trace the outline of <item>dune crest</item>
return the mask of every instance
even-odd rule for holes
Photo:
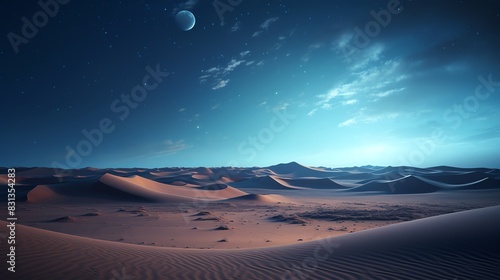
[[[269,175],[265,175],[267,176],[257,177],[253,178],[239,182],[232,183],[231,185],[237,188],[243,188],[241,189],[250,188],[259,188],[263,189],[282,190],[300,189],[300,187],[296,187],[289,184],[285,181],[275,176]]]
[[[440,189],[435,186],[412,175],[407,176],[393,180],[375,180],[358,187],[353,188],[347,191],[353,191],[357,192],[364,191],[370,191],[391,193],[404,194],[434,192]]]
[[[65,200],[64,196],[58,194],[52,189],[49,186],[45,185],[38,185],[32,190],[27,194],[27,201],[30,202],[35,203],[43,201],[44,202],[61,202]]]
[[[272,166],[267,168],[276,174],[282,176],[305,177],[319,177],[321,178],[337,176],[337,172],[310,167],[302,165],[296,162],[289,162],[291,163],[280,164]]]
[[[183,186],[164,184],[135,175],[131,177],[121,177],[110,174],[105,174],[100,179],[101,182],[111,187],[137,196],[155,201],[164,202],[184,202],[191,201],[194,199],[207,199],[212,200],[232,198],[232,197],[247,194],[228,186],[221,189],[208,189],[210,188],[203,189],[191,188]]]

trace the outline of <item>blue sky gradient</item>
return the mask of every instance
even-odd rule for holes
[[[257,4],[246,0],[225,11],[217,10],[209,1],[155,1],[104,3],[98,1],[59,3],[59,11],[27,42],[14,47],[7,34],[12,33],[22,36],[23,16],[32,21],[34,13],[43,9],[37,4],[0,4],[8,24],[2,27],[6,36],[2,42],[0,84],[4,108],[0,113],[2,122],[0,166],[48,166],[69,168],[96,167],[232,166],[263,166],[292,161],[314,166],[409,165],[424,167],[442,165],[465,167],[500,167],[500,51],[500,4],[495,1],[334,1],[261,1]],[[196,17],[196,24],[191,31],[182,31],[175,25],[175,12],[188,8]]]

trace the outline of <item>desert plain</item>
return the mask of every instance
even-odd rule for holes
[[[498,279],[500,272],[500,170],[487,168],[459,168],[443,166],[426,168],[369,166],[345,168],[311,167],[293,162],[266,167],[172,168],[143,169],[139,168],[79,169],[55,172],[50,168],[16,168],[15,272],[7,270],[10,253],[7,203],[2,209],[2,218],[0,230],[2,261],[1,279],[311,279]],[[0,180],[4,186],[8,183],[7,169],[2,169]],[[7,198],[8,192],[3,188],[0,195]]]

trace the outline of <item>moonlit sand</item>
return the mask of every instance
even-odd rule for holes
[[[312,168],[294,162],[262,168],[79,169],[69,171],[62,177],[54,177],[51,168],[20,168],[17,172],[18,213],[16,267],[16,279],[121,279],[495,279],[500,273],[497,241],[500,234],[500,171],[493,169],[463,169],[448,167],[425,168],[399,167]],[[8,248],[4,241],[0,246],[3,252]]]

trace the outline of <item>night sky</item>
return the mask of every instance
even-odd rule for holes
[[[263,166],[292,161],[314,166],[406,165],[421,166],[500,167],[500,1],[316,1],[242,0],[198,1],[95,1],[41,0],[42,6],[35,1],[1,1],[2,37],[0,52],[1,130],[0,166],[42,166],[62,168],[105,167],[227,166]],[[175,15],[182,10],[190,10],[196,17],[195,27],[185,32],[176,24]]]

